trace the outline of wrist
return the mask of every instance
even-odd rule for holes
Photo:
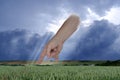
[[[62,37],[58,37],[57,35],[55,36],[50,40],[54,41],[58,43],[62,43],[62,45],[65,41]]]

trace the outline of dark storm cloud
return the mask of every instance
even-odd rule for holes
[[[94,21],[94,23],[89,27],[87,32],[85,33],[87,34],[81,35],[84,37],[79,38],[77,43],[78,43],[74,51],[70,53],[70,56],[69,54],[68,59],[73,60],[111,60],[120,59],[120,55],[118,50],[120,49],[119,39],[120,37],[119,33],[116,31],[120,31],[120,29],[117,28],[120,27],[120,26],[116,26],[112,24],[105,20],[100,20],[102,21]],[[79,34],[76,35],[79,37],[80,31]],[[116,45],[117,43],[117,47]]]
[[[49,40],[49,36],[50,36],[53,34],[51,33],[41,36],[39,34],[31,33],[25,30],[17,29],[16,30],[8,31],[0,32],[0,60],[30,60],[28,59],[32,60],[34,57],[34,56],[30,56],[34,54],[34,55],[37,53],[34,53],[34,50],[37,48],[41,49],[40,48],[41,44],[42,45],[45,38],[46,37],[48,37],[48,40],[46,42]]]

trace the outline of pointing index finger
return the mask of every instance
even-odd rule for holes
[[[45,47],[40,55],[39,62],[41,64],[45,56],[47,51],[46,47]]]

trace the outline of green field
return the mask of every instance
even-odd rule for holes
[[[0,80],[120,80],[120,67],[111,66],[107,67],[103,66],[37,66],[29,65],[27,66],[0,66]]]

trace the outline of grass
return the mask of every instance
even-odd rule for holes
[[[107,67],[103,66],[32,66],[28,65],[30,66],[0,66],[0,80],[120,80],[120,67],[111,66]]]

